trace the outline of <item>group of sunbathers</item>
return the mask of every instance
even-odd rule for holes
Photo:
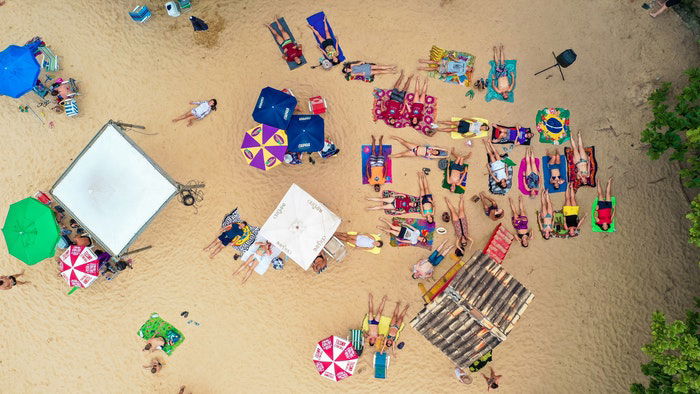
[[[367,317],[368,323],[368,328],[364,333],[365,340],[368,345],[376,348],[383,354],[387,349],[391,351],[392,355],[395,356],[395,343],[407,312],[409,305],[407,304],[401,310],[401,302],[397,302],[390,321],[388,331],[386,335],[380,335],[379,331],[379,327],[384,307],[387,300],[386,296],[383,297],[378,307],[375,312],[373,301],[373,297],[371,293],[369,295],[368,308],[369,308]]]

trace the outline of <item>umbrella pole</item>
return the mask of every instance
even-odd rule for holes
[[[66,294],[69,295],[70,295],[76,291],[79,287],[75,286]]]
[[[152,245],[149,245],[132,251],[128,251],[120,256],[126,256],[132,254],[133,254],[147,250],[152,248]]]

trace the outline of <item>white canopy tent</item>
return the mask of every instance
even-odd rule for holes
[[[290,188],[272,214],[260,230],[260,234],[282,251],[305,270],[307,270],[340,225],[341,219],[296,184],[292,184]]]
[[[52,187],[51,193],[57,202],[82,226],[89,232],[92,237],[112,255],[118,256],[123,253],[156,215],[178,191],[178,185],[130,139],[119,124],[109,121],[94,137]]]

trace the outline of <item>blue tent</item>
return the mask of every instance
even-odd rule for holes
[[[11,45],[0,53],[0,95],[4,95],[15,98],[18,98],[34,88],[40,72],[40,66],[34,55],[41,42],[35,42],[29,45],[21,46]]]
[[[322,150],[324,146],[324,121],[322,117],[318,115],[293,115],[290,124],[286,131],[288,138],[288,151],[297,152],[316,152]]]
[[[283,130],[287,130],[297,103],[297,99],[293,96],[267,86],[261,92],[256,104],[252,115],[254,120],[257,122]]]

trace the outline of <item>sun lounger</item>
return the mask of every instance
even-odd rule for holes
[[[378,379],[385,379],[387,375],[387,371],[389,366],[390,357],[388,353],[375,352],[373,362],[375,373],[374,377]]]
[[[443,181],[442,184],[442,188],[449,190],[451,189],[451,185],[448,183],[448,179],[450,170],[450,166],[456,161],[450,160],[447,166],[444,171]],[[456,185],[454,193],[459,194],[464,194],[468,177],[467,175],[464,179],[460,185]],[[468,174],[468,168],[468,164],[463,164],[466,166],[467,174]]]
[[[276,30],[279,35],[282,36],[282,30],[286,31],[289,35],[292,42],[296,44],[297,42],[293,34],[289,28],[284,18],[281,18],[275,22],[277,23],[272,23],[272,28]],[[302,63],[298,64],[292,60],[291,62],[287,61],[287,64],[290,70],[293,70],[307,63],[306,58],[302,55],[300,58],[301,62]],[[282,55],[286,55],[281,45],[275,41]],[[274,40],[274,35],[272,39]]]
[[[139,5],[141,6],[137,6],[130,12],[129,13],[130,17],[136,22],[143,23],[147,21],[151,17],[151,13],[147,6],[143,5]]]
[[[613,219],[612,223],[607,231],[602,229],[596,222],[595,217],[595,211],[597,207],[598,201],[600,201],[596,197],[592,205],[591,216],[590,215],[591,220],[592,230],[594,232],[601,232],[612,233],[616,231],[615,224],[616,220]],[[612,195],[611,200],[613,209],[616,209],[616,197]]]
[[[573,159],[573,150],[569,147],[565,147],[564,153],[566,157],[567,167],[567,174],[568,182],[571,183],[574,191],[578,190],[578,188],[585,186],[596,188],[597,162],[595,155],[595,146],[590,146],[584,148],[590,160],[590,171],[587,178],[587,183],[583,184],[576,175],[578,171]]]
[[[488,131],[480,130],[475,134],[470,132],[462,134],[456,131],[451,132],[450,135],[452,139],[461,139],[468,138],[473,139],[482,138],[488,136]],[[483,124],[489,125],[489,121],[482,118],[478,118],[474,117],[473,119]],[[458,122],[463,118],[456,117],[452,117],[451,120],[453,122]]]
[[[59,70],[58,58],[51,50],[51,49],[46,46],[42,46],[37,49],[42,53],[41,67],[48,72],[54,72]]]
[[[542,159],[542,166],[543,182],[546,189],[549,193],[553,193],[564,192],[567,188],[567,163],[565,155],[560,155],[560,164],[556,166],[550,166],[550,157],[545,155]],[[550,183],[551,177],[551,170],[554,168],[558,168],[561,177],[564,182],[557,189]]]
[[[395,236],[391,235],[390,240],[390,245],[393,247],[400,247],[415,246],[430,250],[432,249],[433,240],[435,231],[435,222],[431,223],[424,219],[408,218],[403,218],[395,217],[392,224],[396,225],[407,224],[412,226],[421,232],[421,236],[426,237],[426,242],[419,242],[414,245],[407,243],[400,243],[396,240]]]
[[[570,111],[563,108],[557,108],[551,107],[539,110],[536,116],[536,124],[537,130],[540,134],[539,142],[558,145],[567,142],[570,138]]]
[[[518,187],[521,193],[527,196],[530,196],[530,193],[527,191],[524,178],[526,169],[526,165],[525,158],[523,158],[520,163],[518,173]],[[535,161],[537,169],[540,169],[540,159],[535,157]],[[535,189],[535,195],[539,194],[539,187]],[[542,183],[542,181],[540,178],[540,187]]]
[[[364,337],[363,333],[361,329],[351,329],[349,335],[348,339],[351,343],[358,356],[361,356],[364,348]]]
[[[73,117],[78,115],[79,114],[79,110],[76,101],[73,99],[68,99],[63,101],[64,105],[65,112],[68,117]]]
[[[490,69],[488,77],[486,82],[487,84],[487,92],[485,96],[485,101],[489,102],[495,99],[501,101],[510,102],[510,103],[514,102],[514,90],[509,92],[507,99],[504,99],[502,95],[498,93],[493,89],[493,85],[492,81],[495,75],[496,67],[495,63],[492,59],[489,63]],[[517,73],[517,60],[505,60],[505,66],[509,73],[512,73],[514,79],[516,79]],[[513,85],[514,81],[510,81],[510,84]]]
[[[324,18],[328,19],[323,12],[319,12],[306,18],[308,24],[312,26],[316,31],[323,35],[325,34],[325,27]],[[329,20],[328,25],[328,32],[333,39],[337,42],[338,52],[337,59],[339,63],[345,62],[345,57],[343,51],[339,42],[337,41],[331,25]],[[321,43],[314,33],[315,39],[320,46],[320,42]]]

